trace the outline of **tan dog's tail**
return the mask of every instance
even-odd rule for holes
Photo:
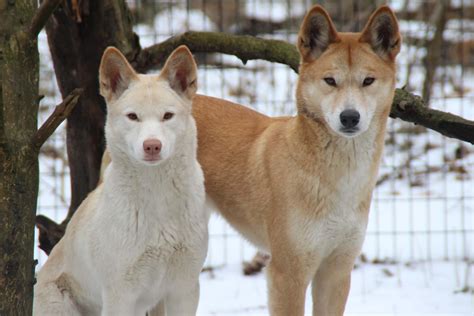
[[[109,153],[107,149],[106,149],[103,154],[101,163],[100,174],[98,185],[99,185],[103,182],[104,178],[104,174],[106,169],[110,163],[111,162],[111,158]]]

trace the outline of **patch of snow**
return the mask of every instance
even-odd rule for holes
[[[451,316],[466,316],[474,314],[474,300],[472,294],[459,292],[463,287],[452,276],[456,264],[465,266],[465,263],[432,262],[415,264],[408,266],[383,264],[379,265],[361,264],[352,273],[351,289],[346,308],[345,315],[350,316],[362,315],[393,316],[418,316],[422,315]],[[253,316],[268,315],[267,302],[267,287],[264,272],[254,276],[243,276],[239,265],[229,265],[222,268],[217,268],[209,272],[203,272],[200,279],[201,287],[201,294],[198,315],[214,315]],[[305,309],[307,315],[311,315],[312,305],[311,291],[307,290]]]

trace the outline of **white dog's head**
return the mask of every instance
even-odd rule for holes
[[[102,57],[99,74],[101,95],[105,98],[107,105],[106,140],[108,149],[111,153],[113,159],[126,159],[134,163],[145,165],[155,165],[171,157],[184,146],[191,146],[196,137],[196,130],[194,121],[191,114],[192,104],[192,99],[197,90],[196,65],[191,53],[186,46],[180,46],[171,54],[159,75],[142,75],[136,73],[123,55],[115,48],[111,47],[107,48]]]

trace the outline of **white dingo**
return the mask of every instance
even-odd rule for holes
[[[196,126],[192,114],[192,101],[197,89],[195,61],[186,46],[181,46],[172,53],[160,75],[140,75],[135,72],[121,53],[116,48],[108,48],[103,55],[100,67],[100,91],[106,100],[108,110],[106,128],[107,147],[113,161],[108,167],[102,184],[86,198],[68,225],[65,235],[53,250],[45,265],[39,273],[35,290],[34,315],[144,315],[158,304],[167,315],[195,315],[199,297],[199,276],[207,251],[209,214],[204,208],[205,195],[202,170],[196,158],[197,143]]]

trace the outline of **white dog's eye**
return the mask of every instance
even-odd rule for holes
[[[163,119],[164,121],[169,120],[174,116],[174,113],[170,112],[166,112],[163,116]]]
[[[371,77],[366,77],[363,82],[363,85],[364,87],[369,86],[375,81],[375,78]]]
[[[325,78],[324,79],[324,80],[328,85],[336,87],[337,84],[336,83],[335,79],[331,77],[327,77]]]
[[[127,115],[128,119],[132,120],[133,121],[138,121],[138,117],[136,113],[130,112],[132,113],[128,113]]]

